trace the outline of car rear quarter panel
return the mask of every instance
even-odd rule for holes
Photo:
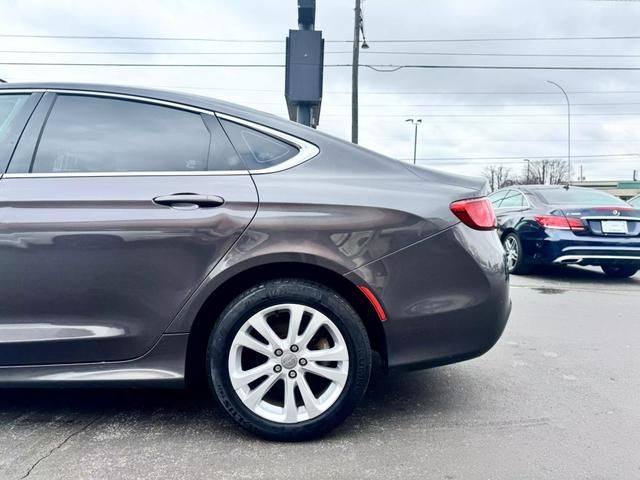
[[[351,272],[347,276],[354,283],[366,282],[373,290],[382,303],[389,319],[383,323],[387,344],[387,360],[389,368],[419,368],[440,365],[475,357],[485,352],[495,344],[504,329],[510,310],[508,279],[503,250],[496,233],[476,231],[459,224],[422,241]]]
[[[199,308],[223,281],[249,268],[269,263],[292,262],[322,266],[342,275],[431,236],[456,224],[459,220],[450,212],[449,205],[454,200],[479,195],[474,189],[444,182],[432,183],[410,172],[400,163],[365,150],[329,138],[320,145],[321,154],[306,163],[282,172],[252,175],[260,197],[258,211],[252,222],[223,260],[216,267],[170,328],[168,332],[189,332],[190,325]]]

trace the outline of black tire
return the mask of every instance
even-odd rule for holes
[[[510,248],[514,248],[518,259],[514,262],[508,262],[508,269],[510,274],[521,275],[529,273],[532,269],[532,265],[526,262],[521,242],[519,237],[516,233],[512,232],[503,237],[502,243],[508,256]]]
[[[350,304],[335,292],[315,282],[295,279],[279,279],[262,283],[240,294],[222,312],[210,335],[207,352],[208,373],[211,388],[223,407],[236,422],[249,431],[265,439],[280,441],[302,441],[319,437],[338,426],[350,415],[365,393],[369,380],[371,368],[371,350],[366,331],[359,317]],[[284,303],[296,303],[310,307],[326,315],[342,334],[349,354],[348,375],[342,391],[333,404],[326,410],[313,418],[296,423],[284,423],[268,420],[255,413],[244,404],[232,386],[228,366],[230,350],[235,336],[251,316],[265,308]]]
[[[631,277],[637,273],[639,269],[638,267],[631,265],[603,265],[601,267],[603,271],[608,277],[622,279]]]

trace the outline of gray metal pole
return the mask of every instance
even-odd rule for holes
[[[308,126],[311,126],[311,104],[299,104],[297,107],[297,116],[296,121],[301,124]]]
[[[414,149],[413,162],[414,166],[416,163],[417,147],[417,143],[418,125],[419,125],[416,121],[415,125],[414,144]]]
[[[360,31],[362,18],[361,9],[361,0],[355,0],[354,19],[353,57],[352,62],[352,142],[356,144],[358,143],[358,79],[359,61],[360,39]]]
[[[566,100],[567,106],[567,146],[568,170],[568,185],[571,185],[571,112],[570,101],[568,96],[565,90],[558,83],[548,80],[547,82],[559,88],[562,92]]]

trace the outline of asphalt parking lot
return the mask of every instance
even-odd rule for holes
[[[194,392],[150,390],[0,390],[0,480],[9,479],[222,479],[226,478],[277,479],[383,478],[486,479],[623,479],[640,478],[640,279],[640,274],[629,280],[609,280],[596,269],[549,269],[533,276],[512,278],[513,315],[502,339],[492,351],[476,360],[442,368],[387,377],[376,371],[362,407],[339,429],[323,440],[302,444],[279,444],[260,441],[242,432],[208,399]]]

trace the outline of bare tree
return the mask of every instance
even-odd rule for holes
[[[521,183],[532,184],[549,184],[554,185],[566,183],[568,179],[568,169],[567,162],[563,160],[541,159],[543,160],[534,160],[530,161],[529,165],[523,176],[524,177]]]
[[[489,184],[491,191],[494,191],[505,186],[513,185],[516,181],[511,176],[511,169],[507,168],[502,165],[488,165],[483,169],[482,176],[486,178]]]

